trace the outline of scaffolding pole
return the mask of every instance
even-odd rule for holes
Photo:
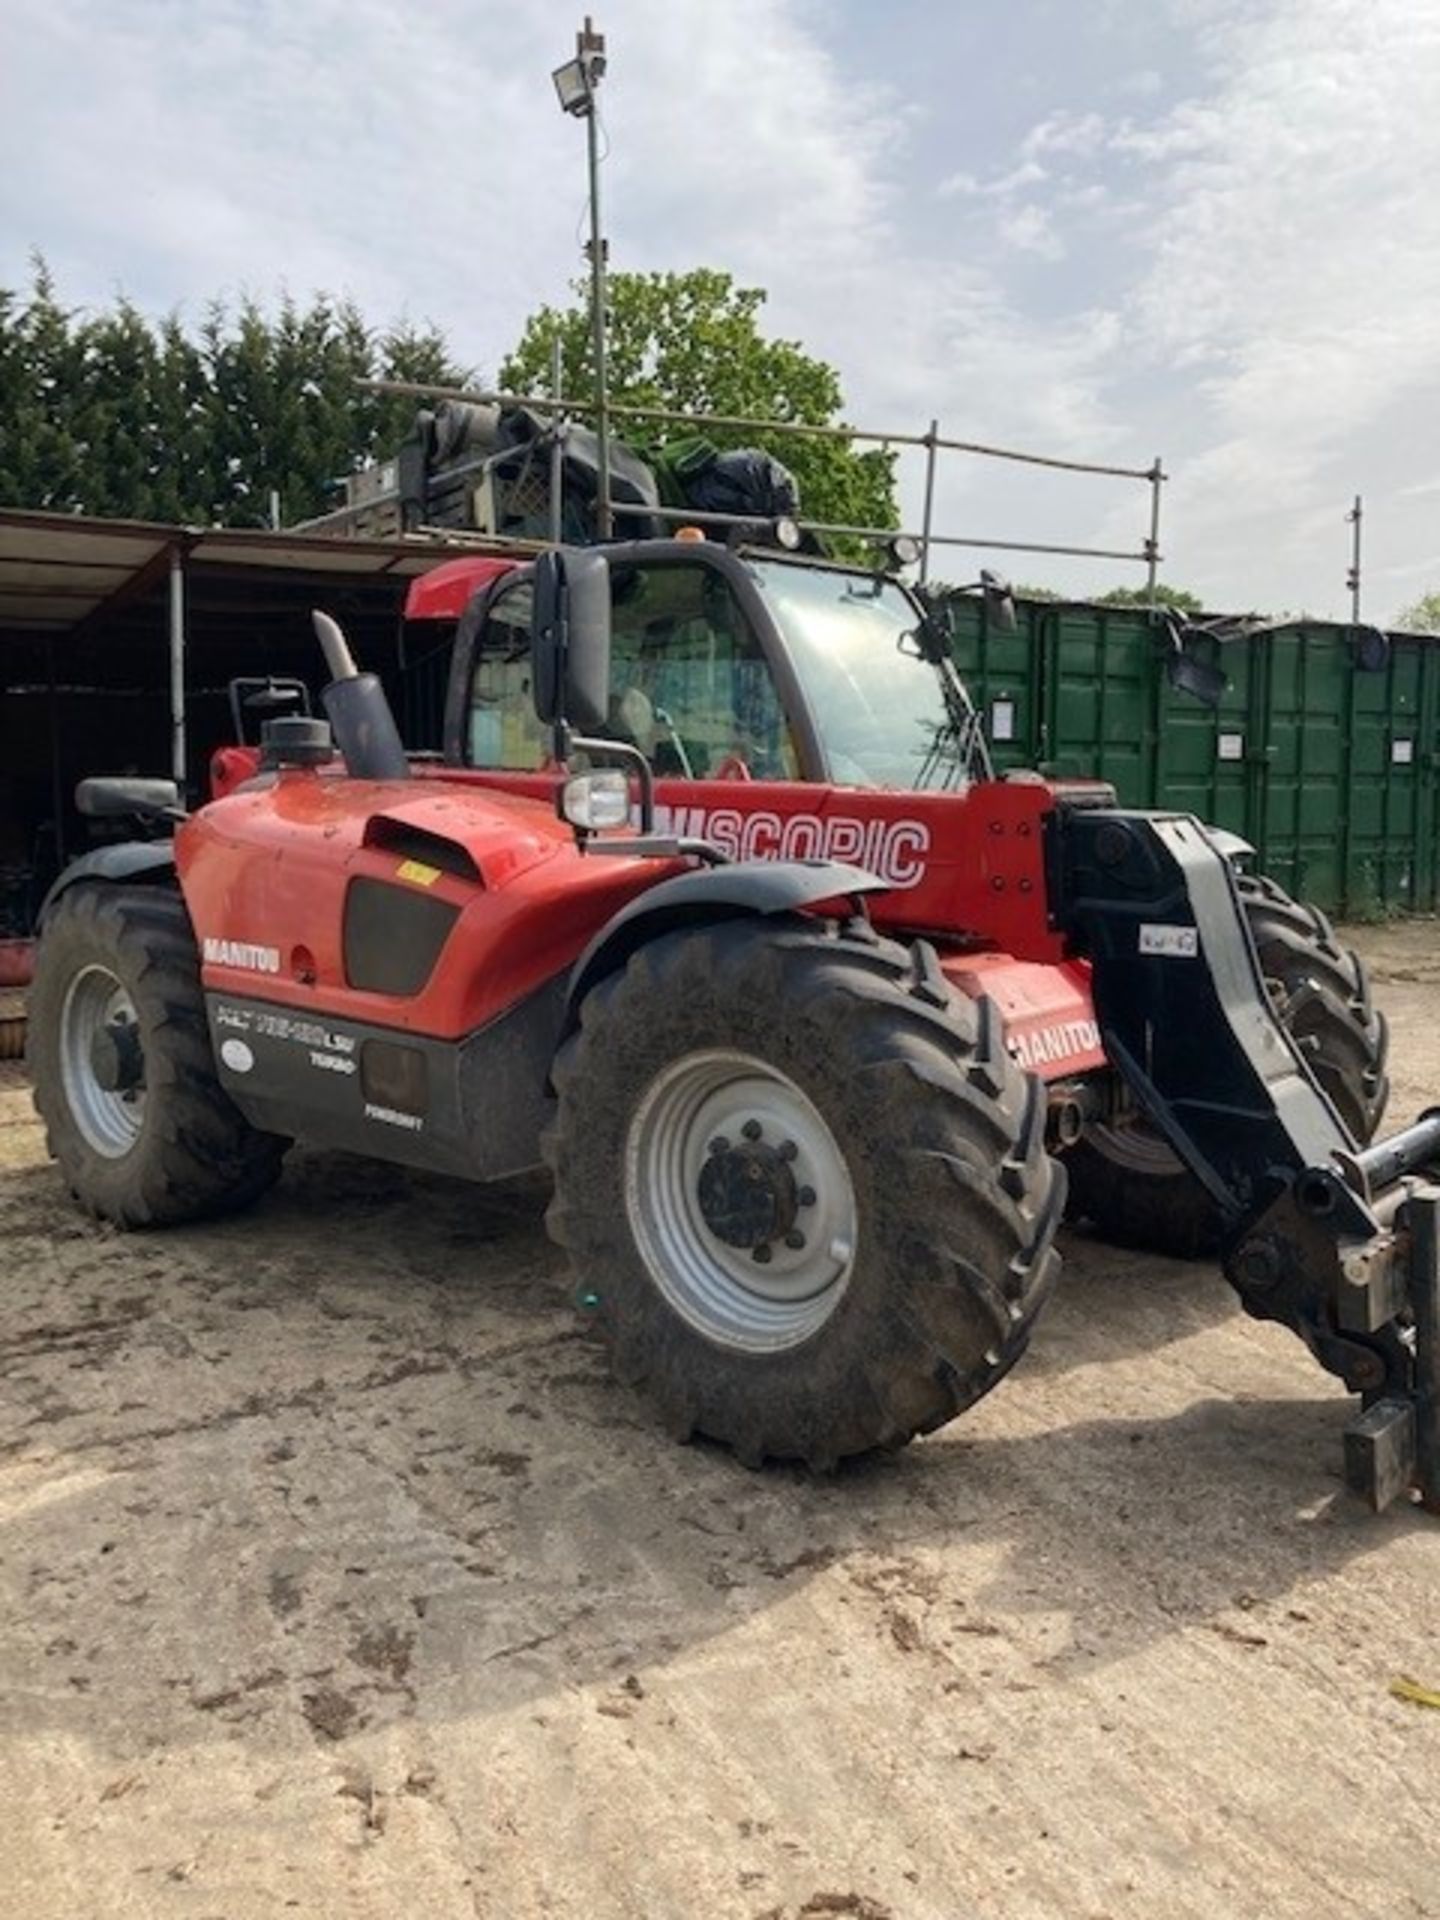
[[[1362,495],[1356,494],[1353,505],[1345,517],[1352,527],[1352,543],[1351,562],[1347,575],[1346,584],[1351,597],[1351,625],[1358,628],[1361,615],[1361,581],[1363,508]]]
[[[1161,457],[1157,454],[1147,475],[1151,492],[1151,507],[1149,533],[1145,545],[1145,555],[1147,563],[1147,597],[1151,607],[1155,607],[1160,557],[1159,541],[1161,506],[1161,490],[1166,477],[1163,471]]]
[[[919,580],[922,585],[928,581],[931,538],[933,527],[933,513],[939,426],[938,419],[932,418],[926,440],[926,460],[919,573]]]

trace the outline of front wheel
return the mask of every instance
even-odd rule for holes
[[[1274,1010],[1358,1146],[1368,1144],[1379,1127],[1388,1096],[1386,1022],[1373,1006],[1363,960],[1340,942],[1323,912],[1292,899],[1277,884],[1262,876],[1237,875],[1239,894]],[[1090,1127],[1066,1159],[1071,1178],[1071,1212],[1089,1219],[1111,1242],[1191,1259],[1215,1251],[1219,1241],[1219,1220],[1209,1195],[1149,1122],[1138,1116],[1122,1124]]]
[[[1043,1151],[1044,1092],[1009,1059],[994,1010],[951,997],[927,949],[905,949],[864,932],[798,917],[735,921],[656,939],[592,992],[554,1067],[559,1109],[548,1147],[557,1189],[548,1224],[571,1256],[622,1379],[644,1389],[677,1435],[701,1434],[731,1445],[746,1463],[796,1457],[818,1467],[937,1428],[993,1387],[1019,1356],[1059,1264],[1050,1242],[1063,1203],[1064,1175]]]

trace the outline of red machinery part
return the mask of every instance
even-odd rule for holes
[[[473,555],[443,563],[409,582],[404,609],[404,619],[419,621],[458,620],[475,594],[487,588],[498,578],[515,569],[520,563],[513,559],[484,555]]]
[[[26,939],[0,939],[0,989],[22,988],[30,984],[33,977],[35,952],[35,941]]]
[[[1000,1012],[1009,1048],[1019,1064],[1048,1082],[1068,1079],[1107,1067],[1090,993],[1089,964],[1073,960],[1056,965],[1021,961],[999,953],[942,954],[940,968],[952,985],[970,998],[991,997]]]

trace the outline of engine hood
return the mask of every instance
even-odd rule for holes
[[[197,818],[229,840],[292,849],[297,835],[315,834],[325,842],[329,858],[341,864],[363,847],[382,847],[450,872],[471,874],[492,891],[574,845],[572,832],[543,801],[482,787],[441,786],[411,781],[375,782],[328,778],[302,772],[282,775],[273,785],[212,802]]]

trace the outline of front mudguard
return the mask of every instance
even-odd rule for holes
[[[888,890],[888,883],[874,873],[840,862],[758,861],[700,869],[664,881],[623,907],[592,939],[573,968],[567,992],[562,1039],[578,1025],[580,1006],[589,992],[605,977],[622,969],[640,947],[669,932],[733,918],[801,911],[832,899],[851,899],[868,893]]]

